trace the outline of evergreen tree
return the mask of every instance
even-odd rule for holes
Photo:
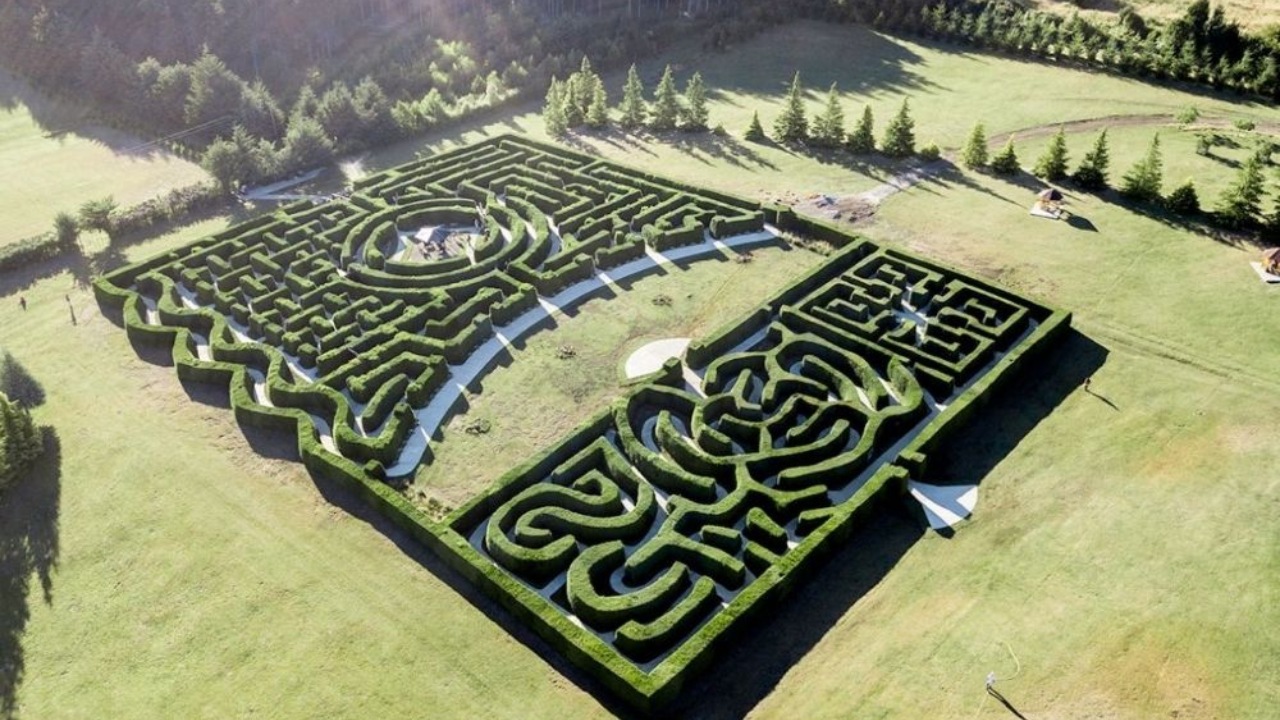
[[[853,131],[848,135],[845,146],[850,152],[857,154],[869,154],[875,150],[873,113],[869,105],[864,108],[864,112],[859,122]]]
[[[686,87],[681,116],[681,128],[688,131],[697,131],[706,130],[708,126],[709,114],[707,106],[706,88],[700,72],[695,72],[688,82]]]
[[[0,392],[0,491],[15,482],[43,451],[43,433],[40,428],[36,427],[28,411]]]
[[[333,159],[335,150],[332,139],[327,135],[319,122],[311,118],[297,117],[291,120],[280,155],[281,170],[286,173],[306,170],[323,166],[329,164]]]
[[[1165,205],[1170,211],[1180,215],[1189,216],[1198,214],[1201,210],[1197,191],[1193,180],[1189,178],[1184,183],[1171,191],[1165,200]]]
[[[594,87],[592,91],[592,101],[587,113],[587,123],[592,127],[598,129],[606,128],[609,123],[609,111],[607,91],[603,81],[597,76],[594,82]]]
[[[910,115],[908,99],[904,99],[899,111],[890,121],[886,127],[884,139],[881,146],[882,152],[889,157],[902,158],[913,155],[915,151],[914,123]]]
[[[824,112],[815,118],[812,136],[813,143],[818,146],[832,148],[840,146],[845,139],[844,112],[839,99],[837,86],[834,82],[829,90]]]
[[[1233,227],[1241,227],[1251,222],[1260,210],[1260,202],[1264,193],[1264,180],[1260,164],[1256,157],[1250,157],[1244,163],[1234,185],[1225,190],[1219,201],[1217,212],[1226,223]]]
[[[980,121],[972,129],[962,153],[962,161],[965,167],[972,169],[978,169],[984,167],[988,161],[988,148],[984,125]]]
[[[75,217],[66,212],[60,212],[55,216],[54,225],[54,229],[58,244],[63,247],[69,247],[77,241],[79,232],[79,227]]]
[[[634,64],[630,67],[624,89],[624,95],[620,106],[621,118],[620,124],[625,130],[636,130],[643,126],[646,120],[648,112],[644,98],[644,87]]]
[[[87,201],[79,208],[79,227],[88,230],[99,230],[110,236],[115,225],[115,216],[118,206],[113,197],[109,196],[103,199]]]
[[[1069,158],[1067,152],[1065,129],[1060,127],[1043,154],[1039,158],[1032,172],[1038,177],[1051,182],[1058,181],[1066,177]]]
[[[997,174],[1004,175],[1013,175],[1017,173],[1020,168],[1014,145],[1013,137],[1011,136],[1003,149],[992,158],[990,164],[991,170]]]
[[[1132,199],[1147,202],[1158,202],[1161,197],[1162,175],[1162,162],[1159,139],[1157,134],[1152,140],[1146,155],[1133,166],[1123,179],[1120,190],[1123,195]]]
[[[1073,180],[1081,187],[1088,190],[1099,191],[1106,187],[1109,162],[1109,153],[1107,145],[1107,132],[1105,128],[1099,135],[1093,147],[1085,156],[1073,175]]]
[[[565,111],[564,85],[558,78],[552,77],[545,100],[542,114],[547,133],[553,137],[563,137],[567,132],[569,127]]]
[[[759,117],[758,110],[753,115],[752,121],[744,135],[744,139],[753,142],[762,142],[766,140],[766,136]]]
[[[793,142],[804,142],[808,137],[809,131],[808,122],[804,108],[803,93],[799,72],[797,70],[789,90],[783,112],[777,119],[774,126],[775,138],[780,142],[788,143]]]
[[[676,129],[681,113],[680,100],[671,66],[667,65],[655,91],[655,99],[652,110],[652,114],[649,125],[652,130],[661,132]]]

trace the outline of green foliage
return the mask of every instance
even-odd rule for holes
[[[657,86],[649,124],[650,128],[655,131],[667,131],[674,130],[678,125],[681,114],[680,96],[677,90],[672,67],[667,65]]]
[[[804,106],[803,91],[801,84],[800,73],[797,71],[789,88],[782,114],[775,120],[774,129],[774,138],[780,142],[787,143],[794,143],[803,142],[809,137],[809,126]]]
[[[1108,177],[1109,155],[1107,144],[1107,130],[1103,129],[1092,148],[1084,157],[1072,177],[1075,183],[1086,190],[1099,191],[1107,186]]]
[[[101,231],[110,235],[114,227],[115,214],[118,209],[118,205],[112,196],[100,199],[88,201],[79,208],[79,224],[82,228],[93,231]]]
[[[329,137],[320,123],[312,118],[295,117],[290,120],[280,158],[280,170],[285,173],[314,169],[329,164],[333,160],[335,152],[333,140]]]
[[[847,137],[845,146],[850,152],[861,155],[872,153],[875,149],[873,112],[869,105],[864,108],[862,116],[854,130]]]
[[[753,113],[752,120],[744,134],[744,139],[753,142],[762,142],[767,139],[759,117],[758,111]]]
[[[0,392],[0,492],[17,481],[43,451],[44,439],[42,430],[35,425],[28,411]]]
[[[569,124],[565,110],[566,100],[564,96],[565,90],[563,83],[559,79],[552,77],[545,100],[542,115],[547,132],[551,137],[562,137],[568,132]]]
[[[1200,114],[1198,110],[1195,106],[1187,106],[1176,115],[1176,120],[1179,124],[1186,125],[1193,123],[1199,118]]]
[[[968,169],[978,169],[987,165],[989,156],[984,125],[979,121],[973,128],[962,151],[962,162]]]
[[[831,148],[839,147],[845,140],[844,112],[841,105],[836,83],[833,83],[829,89],[825,108],[822,114],[815,118],[813,125],[812,140],[813,144],[820,147]]]
[[[607,90],[602,79],[595,77],[593,85],[591,103],[587,112],[587,124],[593,128],[598,129],[606,128],[609,123],[609,108]]]
[[[927,161],[931,161],[938,160],[941,156],[941,149],[936,143],[930,142],[919,149],[919,157]]]
[[[990,165],[992,171],[997,174],[1006,176],[1017,174],[1020,168],[1018,157],[1017,158],[1013,137],[1011,136],[1002,150],[991,158]]]
[[[1049,145],[1037,161],[1032,171],[1034,175],[1048,181],[1053,182],[1059,181],[1066,177],[1069,160],[1067,150],[1065,129],[1060,127],[1059,131],[1054,136]]]
[[[1158,133],[1153,138],[1145,156],[1135,164],[1123,178],[1120,191],[1125,197],[1145,202],[1160,202],[1163,178],[1163,167]]]
[[[1240,170],[1235,183],[1224,191],[1220,197],[1217,208],[1217,214],[1226,225],[1237,228],[1245,226],[1253,222],[1260,210],[1260,204],[1265,192],[1264,180],[1260,164],[1256,157],[1250,157],[1245,161]]]
[[[914,122],[910,115],[909,100],[904,98],[898,112],[890,121],[886,127],[884,138],[881,144],[881,150],[887,156],[895,158],[903,158],[911,156],[915,151]]]
[[[624,129],[634,131],[644,126],[648,115],[648,111],[644,96],[644,87],[634,63],[629,70],[620,107],[620,124]]]
[[[79,232],[79,227],[75,217],[66,212],[60,212],[55,216],[54,225],[54,235],[58,244],[65,247],[69,247],[77,241]]]
[[[706,88],[700,72],[695,72],[688,81],[684,96],[684,103],[681,109],[681,128],[688,131],[702,131],[708,128],[709,117]]]
[[[1186,216],[1193,216],[1200,212],[1200,205],[1197,191],[1193,180],[1189,177],[1186,181],[1171,191],[1165,199],[1165,205],[1167,209],[1176,214]]]

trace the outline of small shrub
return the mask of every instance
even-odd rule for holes
[[[1194,106],[1188,106],[1179,112],[1176,117],[1176,120],[1179,124],[1186,125],[1193,123],[1199,118],[1199,110]]]
[[[1186,216],[1193,216],[1200,212],[1199,198],[1192,179],[1187,179],[1184,183],[1170,192],[1165,200],[1165,204],[1168,210],[1176,214]]]
[[[1247,119],[1238,119],[1233,121],[1233,125],[1238,129],[1244,131],[1252,131],[1256,128],[1256,124],[1252,121]]]
[[[490,433],[492,429],[491,423],[486,419],[478,419],[465,424],[463,429],[466,434],[474,436],[484,435]]]
[[[669,307],[672,305],[673,301],[671,297],[665,294],[660,294],[652,299],[652,304],[659,307]]]
[[[941,151],[939,147],[936,143],[929,143],[921,148],[918,153],[921,158],[928,161],[933,161],[939,159],[941,156]]]

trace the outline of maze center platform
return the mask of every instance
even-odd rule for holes
[[[420,539],[571,659],[636,707],[652,710],[666,703],[731,634],[758,623],[765,608],[888,499],[907,495],[908,482],[929,481],[929,456],[956,428],[973,421],[998,385],[1068,326],[1069,316],[959,273],[772,207],[658,178],[559,148],[506,136],[396,168],[359,182],[349,197],[321,204],[299,203],[176,251],[114,272],[95,285],[103,308],[117,308],[133,342],[171,347],[181,377],[227,384],[240,423],[295,429],[301,457],[313,473],[346,484]],[[694,261],[777,240],[783,231],[820,238],[839,249],[829,261],[710,337],[693,341],[610,408],[446,517],[428,517],[394,487],[430,458],[429,445],[463,395],[512,345],[566,308],[672,261]]]

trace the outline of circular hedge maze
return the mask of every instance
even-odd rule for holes
[[[320,204],[296,204],[178,251],[114,272],[95,285],[102,305],[118,309],[132,341],[170,346],[180,376],[229,384],[234,409],[242,423],[296,428],[300,455],[312,472],[347,484],[624,699],[648,711],[667,703],[728,637],[759,622],[768,608],[884,501],[903,494],[907,480],[928,476],[930,453],[976,414],[1017,366],[1039,356],[1068,326],[1070,317],[969,277],[776,208],[652,177],[601,160],[511,137],[501,137],[384,172],[357,184],[351,196]],[[464,388],[489,369],[511,341],[537,329],[556,311],[668,261],[714,255],[729,247],[776,241],[778,229],[824,240],[840,249],[829,261],[663,366],[618,402],[442,520],[429,519],[382,480],[412,474]]]

